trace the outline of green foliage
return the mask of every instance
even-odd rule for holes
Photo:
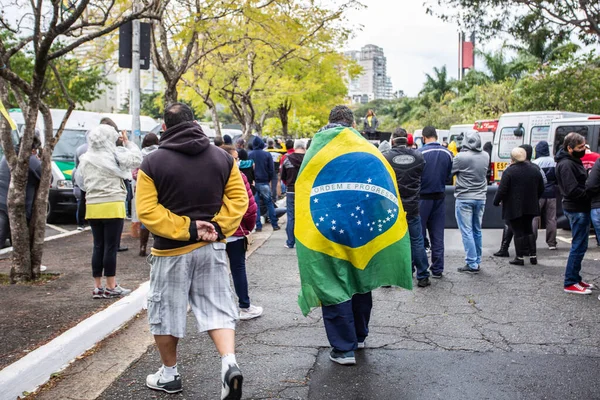
[[[64,57],[54,62],[60,78],[64,84],[70,97],[80,109],[85,104],[93,101],[99,98],[102,94],[107,86],[114,84],[107,79],[102,69],[95,67],[84,67],[77,58]],[[46,104],[52,108],[60,108],[64,109],[68,108],[68,102],[61,89],[59,81],[54,73],[49,69],[45,79],[44,88],[41,97]],[[13,56],[10,61],[12,70],[18,75],[26,81],[31,81],[33,73],[33,66],[34,62],[31,52],[21,51]],[[9,100],[11,106],[18,107],[16,100],[11,93]]]
[[[564,63],[545,65],[536,73],[527,77],[519,82],[515,89],[513,111],[536,110],[562,110],[600,114],[600,60],[591,56],[587,56]]]
[[[288,129],[289,135],[295,138],[306,138],[313,137],[316,132],[325,124],[323,121],[318,119],[313,116],[303,116],[301,117],[289,118]],[[271,137],[282,136],[282,124],[280,118],[270,118],[265,121],[263,128],[263,136]]]

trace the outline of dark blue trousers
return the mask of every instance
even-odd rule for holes
[[[445,216],[445,199],[433,200],[426,200],[420,199],[420,212],[423,236],[425,237],[428,231],[430,240],[431,254],[431,265],[430,269],[432,273],[437,274],[442,273],[444,269],[444,238]]]
[[[352,299],[336,305],[326,306],[322,307],[323,318],[326,332],[330,344],[335,350],[343,352],[352,351],[356,350],[358,342],[363,342],[368,335],[368,326],[370,318],[372,306],[372,294],[370,292],[363,294],[355,294]]]
[[[248,291],[248,283],[246,271],[246,258],[245,239],[241,239],[233,242],[228,242],[226,246],[226,250],[229,258],[232,277],[236,294],[238,297],[240,308],[248,308],[250,305],[250,301]]]

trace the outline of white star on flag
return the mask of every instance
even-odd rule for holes
[[[395,217],[395,214],[391,214],[390,217],[393,218]]]
[[[373,228],[371,226],[370,231],[373,231]]]
[[[316,223],[316,227],[319,227],[319,223]]]
[[[314,201],[315,204],[318,203],[318,198],[315,198]]]
[[[368,194],[365,196],[368,198],[371,196]]]
[[[372,183],[372,179],[370,177],[367,181],[368,183]]]
[[[351,215],[352,217],[356,215],[354,214],[353,212]]]
[[[319,220],[320,222],[324,222],[325,217],[324,219],[324,217],[320,217]]]
[[[330,228],[334,231],[337,229],[335,228],[337,227],[333,226]]]
[[[361,225],[362,224],[360,220],[359,222],[358,220],[357,225]]]
[[[391,214],[393,212],[391,211],[393,210],[389,209],[387,210],[388,214]]]
[[[361,210],[361,214],[364,214],[364,210]]]
[[[336,223],[335,219],[334,221],[333,219],[331,222],[332,225],[335,225]]]
[[[339,231],[340,234],[343,234],[344,232],[343,228],[342,230]]]
[[[381,228],[382,228],[382,225],[380,224],[379,223],[378,227]],[[380,230],[381,230],[382,229],[380,229]]]
[[[356,209],[357,211],[360,210],[360,206],[357,206]]]
[[[341,208],[342,206],[339,202],[337,205],[337,208]]]

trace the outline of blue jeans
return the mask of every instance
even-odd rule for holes
[[[257,214],[256,229],[262,229],[262,223],[260,219],[260,199],[262,199],[265,204],[267,208],[269,218],[273,227],[278,227],[276,214],[275,213],[275,209],[271,197],[271,192],[268,183],[256,183],[255,187],[256,189],[255,200],[258,206],[257,210]]]
[[[295,238],[294,234],[295,218],[295,193],[289,193],[289,191],[286,195],[287,211],[287,223],[286,228],[287,238],[286,245],[292,249],[295,245]]]
[[[580,283],[582,279],[580,275],[581,264],[588,247],[590,224],[590,214],[586,212],[572,212],[564,211],[565,216],[568,218],[572,233],[572,241],[566,268],[564,285],[565,287]]]
[[[248,291],[248,284],[246,270],[246,261],[245,238],[227,243],[226,248],[227,253],[230,263],[230,267],[236,295],[238,296],[239,304],[239,308],[248,308],[250,305],[250,301]]]
[[[370,319],[372,304],[372,296],[370,291],[364,294],[355,294],[352,299],[339,304],[327,306],[322,306],[323,319],[327,336],[331,346],[337,351],[346,352],[356,350],[358,342],[363,342],[368,335],[368,326]]]
[[[421,218],[418,214],[417,216],[407,216],[407,220],[410,239],[412,259],[412,264],[416,267],[417,273],[417,279],[424,279],[430,276],[428,269],[429,267],[429,263],[426,251],[424,245],[421,223]]]
[[[473,269],[478,269],[481,263],[482,247],[482,236],[481,227],[485,206],[485,200],[462,200],[457,198],[455,213],[458,226],[461,232],[464,249],[466,254],[465,261],[468,266]]]
[[[444,269],[444,240],[445,218],[445,198],[434,200],[420,200],[420,213],[422,228],[422,232],[424,239],[428,231],[430,240],[431,252],[431,272],[435,274],[441,274]]]

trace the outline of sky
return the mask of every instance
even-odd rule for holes
[[[420,91],[425,80],[425,73],[432,73],[433,67],[440,67],[446,65],[450,77],[458,78],[458,27],[451,23],[446,23],[434,16],[427,15],[423,4],[424,0],[362,0],[368,8],[358,11],[351,10],[348,15],[350,20],[357,28],[355,37],[351,39],[346,50],[358,50],[364,45],[373,44],[383,48],[387,61],[387,73],[391,78],[395,90],[403,90],[407,96],[416,96]],[[358,29],[363,24],[362,30]]]

